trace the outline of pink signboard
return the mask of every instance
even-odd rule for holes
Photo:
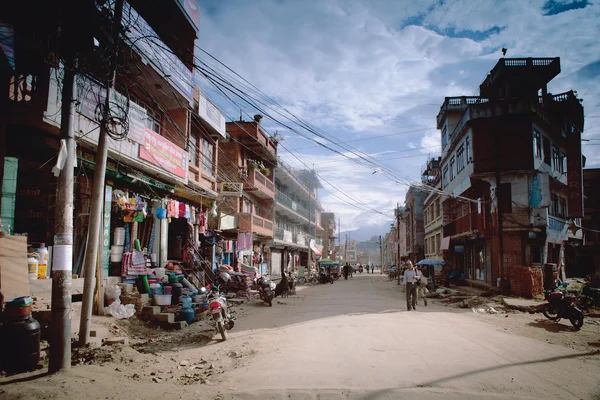
[[[187,171],[187,153],[182,149],[163,137],[149,129],[145,129],[144,142],[139,145],[139,157],[144,160],[178,177],[185,179]]]

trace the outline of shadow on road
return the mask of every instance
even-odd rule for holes
[[[551,321],[547,319],[538,319],[527,324],[530,326],[542,328],[550,332],[558,333],[559,332],[569,332],[576,331],[573,326],[561,324],[560,322]]]
[[[37,371],[26,376],[18,378],[4,380],[4,381],[0,382],[0,387],[3,386],[17,383],[34,381],[35,380],[46,377],[52,375],[46,370],[42,371]]]

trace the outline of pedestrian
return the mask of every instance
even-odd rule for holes
[[[406,293],[407,311],[416,310],[417,294],[417,290],[419,282],[421,275],[415,268],[410,260],[406,263],[408,269],[404,273],[404,282],[406,289]]]
[[[414,269],[419,272],[420,276],[420,278],[418,286],[418,299],[423,299],[424,305],[425,306],[427,306],[427,298],[424,296],[428,293],[427,286],[427,279],[418,268]]]
[[[373,262],[371,265],[371,270],[373,275],[374,273],[374,271],[375,267]]]

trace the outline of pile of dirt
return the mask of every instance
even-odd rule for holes
[[[130,364],[143,361],[145,356],[129,346],[120,344],[116,344],[111,346],[103,346],[98,348],[94,348],[90,346],[85,346],[73,349],[72,354],[72,365],[101,365],[109,363],[124,364]]]

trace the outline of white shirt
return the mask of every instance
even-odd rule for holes
[[[413,269],[407,269],[404,274],[404,284],[411,283],[416,283],[416,279],[415,278],[423,276],[417,271],[416,267]]]

